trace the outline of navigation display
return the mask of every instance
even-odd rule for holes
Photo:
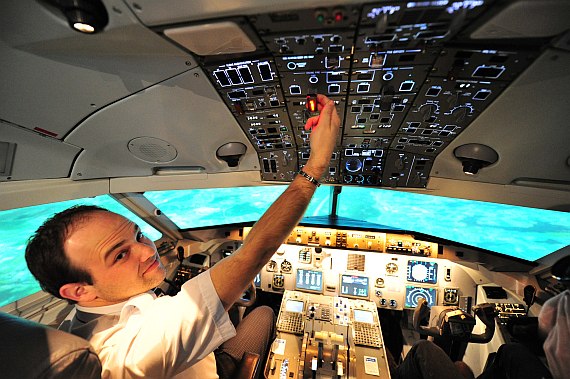
[[[356,310],[356,309],[352,312],[354,312],[354,321],[369,323],[374,323],[373,314],[372,312],[365,310]]]
[[[432,307],[436,305],[437,294],[437,290],[434,288],[428,288],[412,286],[406,286],[405,302],[404,306],[410,308],[415,308],[418,304],[419,298],[426,298],[428,307]]]
[[[297,269],[296,289],[317,292],[323,292],[323,274],[321,271],[301,269]]]
[[[407,267],[407,281],[414,282],[432,284],[437,284],[437,263],[423,261],[409,260]]]
[[[346,275],[342,274],[341,277],[341,294],[349,297],[353,297],[368,298],[369,294],[369,277],[350,275]]]
[[[261,287],[261,273],[258,273],[254,280],[255,287],[257,288]]]
[[[304,302],[302,301],[292,300],[288,300],[286,301],[285,310],[287,311],[301,313],[303,312]]]

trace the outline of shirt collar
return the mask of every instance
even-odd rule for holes
[[[120,315],[122,310],[126,304],[137,298],[146,294],[149,294],[155,298],[156,296],[153,291],[147,291],[147,292],[134,296],[127,300],[123,302],[111,305],[106,306],[94,307],[89,307],[81,306],[76,304],[77,310],[88,313],[102,314],[113,315]]]

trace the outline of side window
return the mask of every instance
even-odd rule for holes
[[[0,211],[0,307],[13,302],[41,290],[40,286],[28,270],[25,260],[24,254],[28,239],[47,218],[74,205],[85,204],[100,206],[122,215],[137,223],[145,234],[154,240],[161,238],[161,233],[147,224],[141,219],[133,214],[109,196],[105,195],[97,197],[73,200],[3,211]]]

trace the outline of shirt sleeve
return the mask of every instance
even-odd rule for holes
[[[570,291],[566,290],[545,303],[539,317],[539,328],[542,332],[547,334],[546,339],[543,346],[550,370],[555,379],[562,378],[566,378],[570,370]]]
[[[124,378],[165,378],[178,374],[204,358],[225,341],[235,336],[235,330],[217,295],[208,271],[206,271],[184,284],[180,292],[174,297],[167,296],[155,299],[149,294],[142,294],[130,300],[123,309],[119,323],[103,340],[99,354],[103,364],[103,377]]]

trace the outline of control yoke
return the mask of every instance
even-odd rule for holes
[[[253,305],[255,303],[256,297],[256,288],[254,283],[252,282],[249,286],[240,297],[234,304],[240,306],[248,307]]]
[[[429,336],[461,341],[476,343],[487,343],[492,339],[495,329],[495,318],[497,314],[493,305],[488,303],[479,304],[473,308],[476,316],[482,321],[485,326],[485,333],[477,335],[471,334],[476,322],[475,318],[457,307],[453,307],[433,306],[433,312],[439,311],[438,315],[430,316],[430,309],[427,304],[427,302],[424,298],[420,298],[413,314],[413,326],[415,330],[422,334]],[[421,326],[419,322],[428,317],[430,317],[430,324],[428,327]]]

